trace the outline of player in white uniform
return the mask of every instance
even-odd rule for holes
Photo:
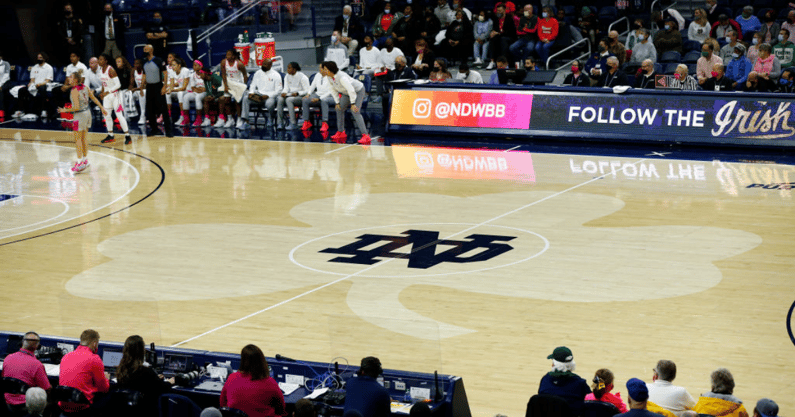
[[[169,110],[172,108],[172,100],[176,97],[181,112],[181,116],[175,123],[176,125],[185,126],[189,124],[189,117],[185,118],[183,107],[183,97],[187,90],[190,80],[190,70],[183,65],[184,61],[180,58],[176,58],[170,65],[174,75],[169,81],[170,84],[167,90],[166,100]]]
[[[193,126],[198,127],[202,126],[203,105],[203,101],[206,94],[204,83],[204,80],[201,75],[201,70],[203,66],[202,62],[196,59],[193,64],[193,69],[190,73],[188,89],[183,98],[182,111],[185,125],[189,125],[189,117],[190,103],[194,101],[196,109],[196,117]]]
[[[139,102],[140,108],[140,117],[137,125],[146,125],[146,119],[145,111],[146,107],[146,97],[145,93],[146,87],[146,76],[143,70],[143,59],[136,59],[134,62],[134,69],[132,75],[134,81],[134,85],[130,90],[133,94],[133,99]]]
[[[104,115],[105,124],[108,131],[108,135],[101,143],[111,143],[115,141],[113,130],[113,114],[114,112],[125,135],[125,144],[130,144],[132,141],[128,131],[128,125],[123,113],[122,100],[119,93],[121,86],[120,81],[115,71],[109,64],[111,58],[108,54],[103,54],[98,58],[99,70],[99,76],[102,87],[99,97],[103,103],[103,107],[108,111]]]
[[[227,83],[229,80],[247,84],[248,80],[248,74],[244,64],[239,58],[238,52],[234,49],[229,49],[226,54],[226,58],[221,65],[221,74],[225,96],[232,96],[229,92]],[[242,103],[238,102],[236,105],[239,118],[236,128],[242,129],[249,115],[242,115]],[[223,127],[230,128],[235,126],[234,118],[231,114]],[[214,127],[221,127],[218,122]]]

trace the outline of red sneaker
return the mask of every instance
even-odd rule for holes
[[[332,141],[333,140],[337,143],[341,144],[346,142],[347,140],[347,134],[343,131],[338,131],[337,133],[332,136]]]
[[[302,124],[301,129],[302,131],[306,131],[311,130],[313,126],[311,122],[307,120]]]
[[[371,138],[369,134],[363,134],[361,138],[358,142],[359,144],[364,145],[370,145],[371,143]]]
[[[329,129],[329,127],[327,123],[323,121],[320,130],[322,132],[327,132]]]

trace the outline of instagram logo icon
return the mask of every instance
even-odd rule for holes
[[[414,101],[412,109],[412,115],[418,119],[429,118],[431,114],[432,103],[430,99],[419,98]]]

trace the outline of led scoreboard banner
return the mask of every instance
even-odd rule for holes
[[[730,92],[629,90],[620,94],[604,88],[521,87],[451,84],[419,85],[407,84],[394,90],[388,128],[389,132],[472,134],[490,134],[500,136],[700,143],[786,147],[795,146],[795,109],[792,104],[792,96],[787,94],[735,93]]]

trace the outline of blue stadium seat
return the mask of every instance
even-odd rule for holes
[[[677,51],[666,51],[661,54],[658,60],[659,62],[664,63],[677,63],[681,62],[681,54]]]
[[[756,15],[760,20],[760,21],[764,22],[764,17],[765,15],[768,11],[773,10],[771,7],[763,7],[765,8],[755,9],[757,8],[754,9],[759,11],[756,14]]]
[[[17,72],[17,76],[16,85],[26,85],[30,80],[30,67],[26,65],[15,65]]]
[[[564,10],[566,16],[576,16],[576,8],[572,5],[564,5],[566,6],[562,6]]]
[[[783,20],[787,18],[789,11],[794,10],[795,9],[789,8],[782,8],[779,12],[777,16],[778,21],[779,20]]]
[[[663,72],[664,67],[663,66],[661,63],[655,63],[654,65],[654,69],[655,73],[660,74],[664,73]]]
[[[663,73],[669,75],[674,74],[679,63],[669,63],[665,65]]]
[[[691,51],[698,51],[700,52],[702,45],[700,42],[693,40],[688,40],[683,42],[683,50],[686,54]]]
[[[616,7],[612,6],[606,6],[599,9],[598,17],[601,23],[608,25],[617,19],[618,13]]]
[[[54,71],[53,82],[62,84],[65,82],[66,78],[65,69],[60,67],[56,68],[54,68]]]
[[[692,64],[697,63],[697,62],[701,55],[701,51],[699,50],[694,50],[686,53],[682,60],[682,63],[688,64]]]
[[[160,417],[199,417],[201,412],[201,408],[189,398],[181,395],[171,394],[164,394],[159,397],[160,407]]]
[[[695,76],[697,72],[697,68],[696,64],[687,64],[688,70],[688,74],[691,75],[695,77]]]

